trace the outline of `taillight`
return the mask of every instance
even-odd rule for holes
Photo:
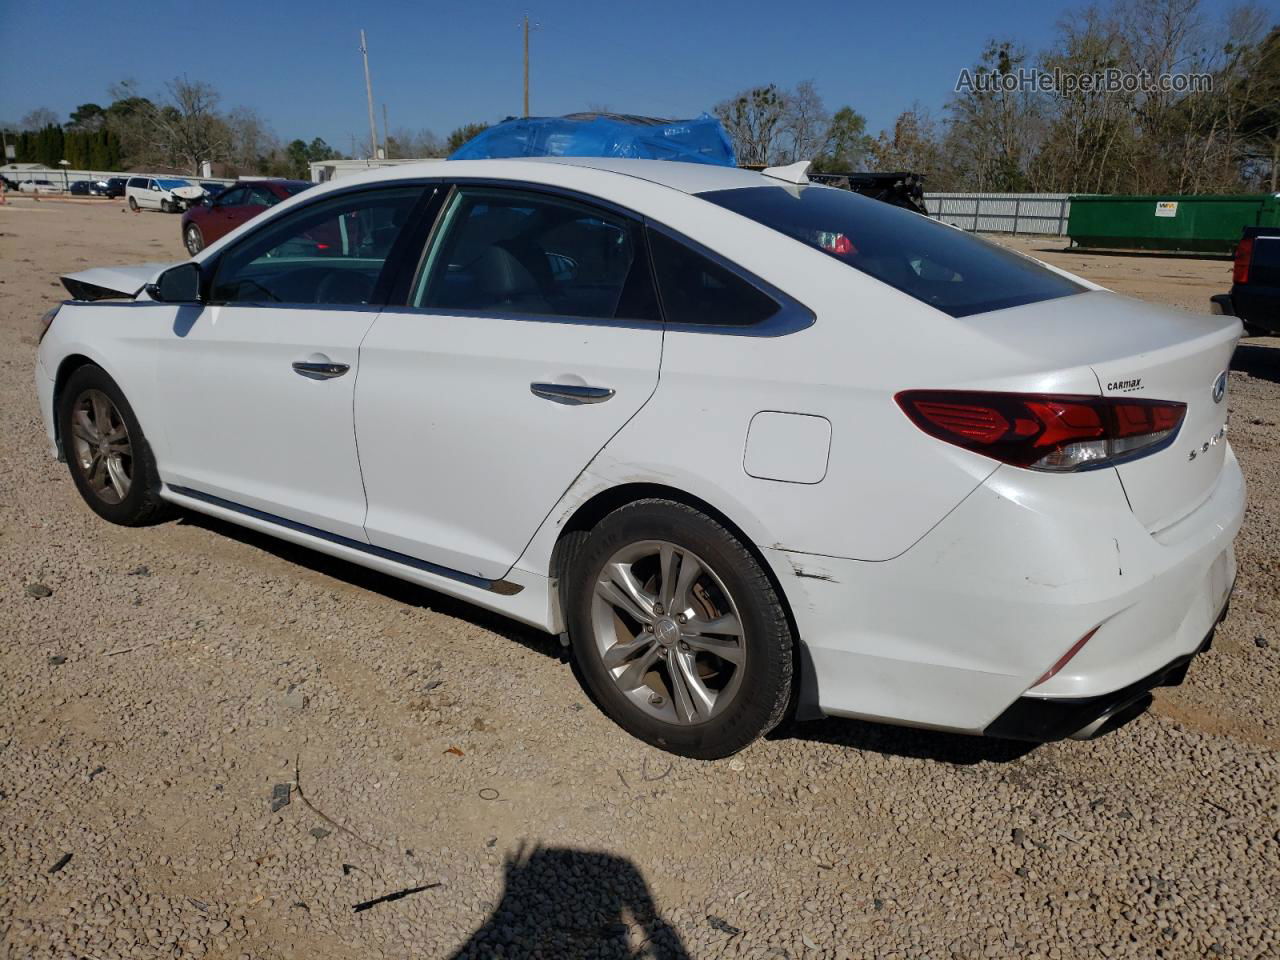
[[[1158,400],[1109,398],[1080,395],[1052,395],[967,391],[915,390],[900,392],[895,399],[903,411],[921,430],[934,437],[1012,465],[1043,471],[1066,472],[1100,467],[1153,452],[1172,441],[1185,417],[1185,404]]]
[[[1254,242],[1252,237],[1241,238],[1234,252],[1233,265],[1233,284],[1243,285],[1248,283],[1250,265]]]

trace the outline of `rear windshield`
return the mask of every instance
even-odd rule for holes
[[[309,188],[313,184],[301,182],[282,183],[281,185],[287,196],[291,197]]]
[[[700,197],[777,230],[956,318],[1080,293],[1085,288],[1026,257],[913,212],[834,187],[778,185],[703,192]]]

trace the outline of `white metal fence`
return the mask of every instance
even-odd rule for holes
[[[1038,193],[1015,194],[973,193],[925,193],[925,204],[930,216],[968,231],[1065,236],[1070,210],[1070,195]]]

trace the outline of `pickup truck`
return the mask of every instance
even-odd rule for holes
[[[1280,335],[1280,227],[1245,227],[1234,254],[1233,285],[1229,294],[1220,294],[1211,298],[1212,313],[1236,316],[1242,321],[1247,334],[1253,336]]]

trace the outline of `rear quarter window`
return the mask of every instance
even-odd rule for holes
[[[649,230],[649,239],[665,317],[668,322],[677,324],[736,327],[760,324],[776,314],[781,307],[775,300],[741,276],[658,230]]]
[[[795,187],[778,185],[721,190],[699,194],[704,199],[776,230],[955,318],[1067,296],[1086,288],[1024,256],[921,215],[838,188],[813,185]]]

